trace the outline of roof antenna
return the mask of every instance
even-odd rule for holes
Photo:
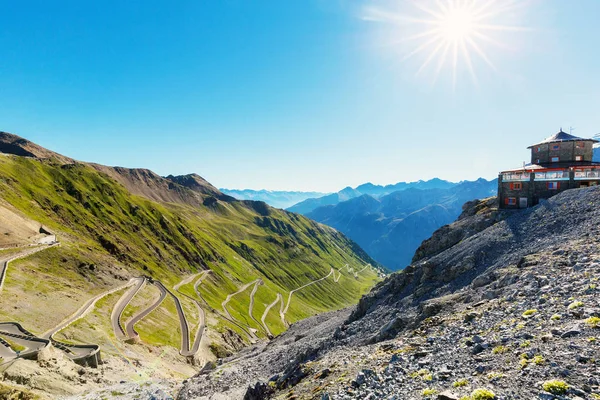
[[[570,132],[568,133],[572,134],[572,130],[573,131],[577,128],[573,128],[571,125],[570,130]]]

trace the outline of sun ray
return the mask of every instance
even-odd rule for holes
[[[480,39],[496,46],[503,49],[510,51],[514,51],[514,48],[511,47],[499,41],[495,40],[489,36],[483,33],[479,32],[474,32],[474,36]]]
[[[511,31],[515,32],[532,31],[532,28],[528,28],[519,26],[504,25],[492,24],[475,24],[474,27],[478,29],[481,29],[495,31]]]
[[[433,84],[435,85],[442,69],[445,63],[449,50],[451,46],[451,43],[446,41],[443,53],[439,59],[438,63],[433,79]]]
[[[421,52],[426,48],[433,44],[434,42],[438,40],[437,36],[424,43],[408,54],[401,61],[405,61],[417,54]]]
[[[513,1],[506,5],[502,6],[498,6],[484,13],[485,10],[478,10],[477,12],[478,18],[482,19],[489,19],[507,12],[512,12],[521,9],[523,9],[529,6],[529,2],[526,0],[520,0],[518,1]],[[492,5],[497,4],[497,1],[491,1]]]
[[[445,42],[441,41],[431,53],[415,74],[415,76],[418,76],[430,63],[441,49],[444,46]]]
[[[471,57],[465,43],[464,39],[460,41],[460,47],[467,66],[469,72],[473,80],[473,83],[477,86],[478,84],[477,79],[471,59]]]
[[[455,40],[453,43],[453,68],[452,72],[453,76],[452,81],[453,90],[454,92],[456,88],[457,76],[458,55],[458,44]]]
[[[421,4],[423,3],[418,1],[420,0],[413,0],[412,3],[415,7],[428,14],[436,18],[443,18],[443,14],[437,13],[426,7]]]
[[[370,8],[362,17],[362,19],[368,21],[381,22],[410,23],[417,23],[424,24],[435,25],[435,22],[429,19],[409,17],[395,13],[389,12],[380,9]]]
[[[486,14],[483,13],[495,4],[497,4],[497,0],[489,0],[478,8],[474,9],[473,12],[473,13],[479,17]]]
[[[407,42],[412,41],[423,38],[433,36],[438,36],[440,32],[439,33],[439,29],[435,28],[421,33],[408,36],[402,38],[382,45],[384,47],[396,45]]]
[[[432,71],[434,84],[443,71],[447,70],[451,77],[453,90],[456,90],[458,79],[469,74],[475,86],[479,86],[478,67],[488,67],[495,72],[499,72],[493,61],[495,55],[492,51],[507,50],[514,53],[515,49],[508,46],[510,37],[518,33],[534,31],[523,25],[519,19],[521,12],[534,0],[406,0],[402,2],[413,10],[399,8],[391,12],[375,8],[368,8],[369,12],[365,19],[387,22],[399,27],[399,36],[385,46],[397,45],[406,47],[402,61],[414,58],[421,59],[414,76],[420,76],[426,71]]]
[[[467,38],[467,40],[472,47],[475,51],[482,59],[491,68],[495,71],[497,70],[495,66],[483,51],[478,45],[472,38]]]
[[[441,0],[436,0],[436,5],[438,6],[442,13],[447,13],[449,11],[447,7],[443,4]]]

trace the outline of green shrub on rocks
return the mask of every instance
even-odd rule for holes
[[[566,394],[567,391],[569,387],[569,385],[563,381],[557,380],[551,380],[544,382],[542,385],[543,390],[555,395],[561,395]]]
[[[491,391],[487,389],[479,388],[474,390],[471,394],[471,400],[492,400],[496,398],[495,394]]]
[[[463,378],[453,382],[452,386],[455,388],[467,386],[469,382],[468,380]]]
[[[545,363],[545,361],[544,357],[540,355],[537,355],[533,358],[532,362],[537,365],[541,365]]]
[[[438,392],[437,390],[430,388],[425,388],[422,393],[423,397],[428,397],[436,395]]]
[[[538,312],[538,310],[536,309],[528,309],[530,310],[526,310],[522,315],[523,318],[529,318]]]
[[[570,304],[569,303],[568,309],[571,310],[585,306],[584,305],[584,303],[580,301],[575,301]]]
[[[600,328],[600,317],[589,317],[589,318],[585,320],[586,325],[590,326],[592,328]]]

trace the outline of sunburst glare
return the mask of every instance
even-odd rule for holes
[[[510,50],[515,38],[509,38],[507,34],[512,35],[532,29],[518,24],[518,20],[528,5],[528,1],[520,0],[408,0],[367,7],[363,15],[363,19],[387,24],[393,28],[393,32],[387,32],[386,44],[399,47],[403,55],[401,60],[418,59],[416,76],[428,71],[432,74],[432,80],[434,84],[442,73],[448,71],[452,77],[452,86],[456,87],[459,70],[466,70],[474,83],[478,83],[476,68],[484,64],[488,70],[498,71],[492,57],[499,49]]]

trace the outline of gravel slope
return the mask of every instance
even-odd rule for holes
[[[251,390],[237,392],[229,398],[303,398],[418,399],[425,398],[458,399],[481,387],[491,390],[497,399],[567,398],[592,399],[599,398],[600,329],[594,327],[595,318],[599,317],[600,294],[597,283],[600,272],[600,187],[565,191],[535,208],[517,212],[434,256],[415,263],[401,273],[392,275],[363,298],[346,320],[342,312],[334,317],[322,316],[305,321],[271,344],[277,351],[269,354],[268,347],[249,349],[238,362],[243,373],[227,375],[231,367],[187,381],[179,395],[180,399],[217,398],[227,381],[238,387],[256,381]],[[558,397],[543,390],[542,383],[554,379],[564,381],[570,388]],[[303,348],[290,339],[295,335],[302,336]],[[453,382],[466,379],[465,385],[454,387]]]

